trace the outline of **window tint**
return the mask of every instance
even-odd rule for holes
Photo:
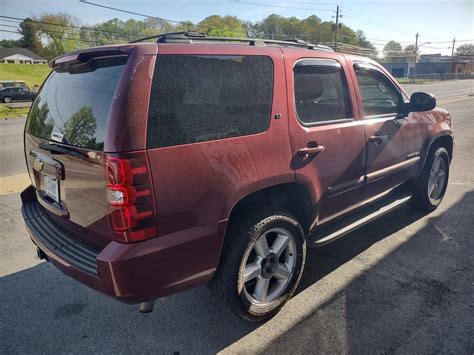
[[[268,56],[217,56],[185,55],[163,55],[157,57],[151,95],[147,135],[149,147],[163,147],[254,134],[265,131],[269,126],[272,102],[273,76],[273,62]]]
[[[345,80],[340,66],[297,65],[294,69],[294,81],[295,102],[298,118],[304,123],[312,123],[343,119],[352,117]]]
[[[385,76],[379,71],[356,68],[356,74],[362,97],[363,108],[365,116],[369,116],[389,114],[393,114],[397,113],[401,98],[399,93]]]
[[[27,124],[27,132],[39,137],[60,142],[65,144],[93,149],[102,150],[104,145],[105,132],[112,102],[118,82],[125,66],[126,57],[108,57],[89,61],[87,65],[74,66],[68,69],[56,69],[47,79],[31,108]]]

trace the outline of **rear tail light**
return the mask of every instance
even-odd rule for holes
[[[107,187],[106,195],[109,206],[109,217],[112,228],[114,232],[114,239],[121,242],[133,242],[151,238],[157,235],[154,197],[150,171],[146,154],[144,151],[122,154],[107,154],[105,167],[106,171]]]

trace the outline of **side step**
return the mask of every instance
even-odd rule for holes
[[[320,247],[339,238],[388,213],[406,203],[411,197],[411,195],[399,198],[388,204],[382,206],[376,209],[372,209],[363,214],[359,214],[348,220],[338,224],[320,233],[316,232],[315,236],[309,239],[308,243],[308,247]]]

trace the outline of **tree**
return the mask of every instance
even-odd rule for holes
[[[390,63],[396,62],[400,61],[400,58],[405,58],[405,56],[402,52],[402,47],[400,43],[392,40],[385,45],[383,49],[385,62]]]
[[[357,45],[361,47],[368,48],[375,50],[376,49],[374,45],[368,40],[367,39],[363,31],[361,30],[357,30],[355,33],[357,41]]]
[[[282,36],[284,23],[286,19],[278,14],[272,14],[267,17],[261,21],[256,23],[254,27],[256,31],[257,37],[261,37],[269,39],[281,39]]]
[[[474,54],[474,44],[465,44],[456,48],[456,54],[460,56],[473,56]]]
[[[22,36],[20,43],[21,47],[30,49],[34,51],[41,50],[41,43],[39,40],[37,28],[35,26],[34,22],[31,22],[31,19],[28,18],[24,20],[19,24],[20,29],[19,32]]]
[[[79,20],[71,15],[64,13],[58,13],[56,14],[45,14],[35,18],[36,22],[35,27],[38,33],[42,37],[46,44],[42,50],[42,55],[50,59],[63,53],[83,48],[91,45],[91,43],[83,40],[80,37],[80,32],[77,28],[79,25]]]
[[[200,30],[204,32],[209,36],[228,37],[247,37],[247,33],[246,28],[243,21],[234,16],[225,15],[227,16],[211,15],[213,16],[206,17],[205,19],[198,23]]]
[[[408,45],[403,49],[403,51],[407,57],[405,57],[409,62],[413,62],[415,57],[415,46],[412,44]],[[416,56],[417,60],[419,58],[419,54],[417,51]]]
[[[7,40],[3,39],[5,40],[0,40],[0,47],[7,48],[21,47],[22,45],[22,44],[21,40]]]
[[[96,119],[93,114],[92,107],[88,106],[82,106],[79,111],[73,114],[69,120],[65,124],[62,133],[69,144],[87,147],[91,146],[88,144],[96,144],[93,138],[97,127]]]

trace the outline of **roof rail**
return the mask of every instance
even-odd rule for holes
[[[161,34],[146,37],[129,42],[130,43],[135,43],[157,38],[157,43],[184,43],[207,42],[205,41],[214,42],[234,42],[247,43],[253,46],[277,45],[288,46],[310,49],[329,51],[333,51],[333,49],[327,46],[319,45],[306,42],[299,39],[275,40],[255,38],[216,37],[208,36],[204,33],[195,31],[185,31],[181,32],[177,32]]]

